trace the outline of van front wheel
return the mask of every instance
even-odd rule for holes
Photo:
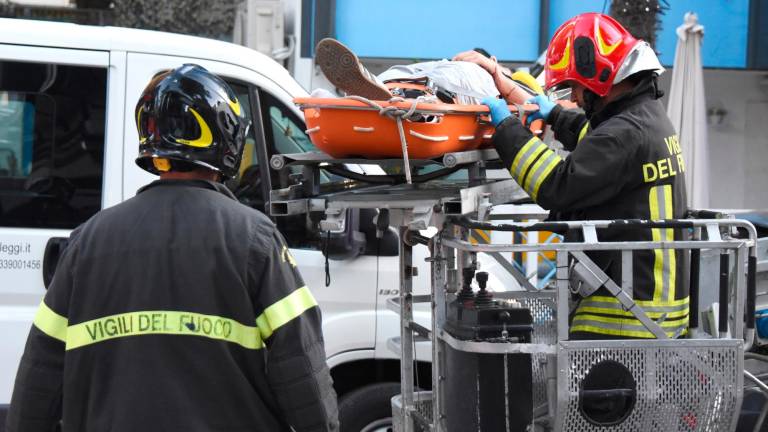
[[[391,398],[400,393],[400,383],[377,383],[364,386],[345,395],[339,401],[339,416],[341,432],[393,432],[392,418]]]

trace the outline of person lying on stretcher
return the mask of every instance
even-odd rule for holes
[[[452,60],[442,60],[394,66],[377,76],[368,71],[362,64],[352,50],[335,39],[325,38],[317,44],[315,61],[329,81],[340,90],[349,95],[361,96],[371,100],[388,100],[393,97],[412,98],[434,96],[442,103],[480,104],[483,98],[502,95],[509,104],[522,104],[533,96],[542,93],[541,87],[529,74],[521,72],[512,73],[506,68],[499,65],[494,56],[486,56],[478,49],[457,54]]]

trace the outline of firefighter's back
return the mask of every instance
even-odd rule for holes
[[[107,430],[116,431],[184,430],[191,431],[281,430],[264,376],[265,359],[254,321],[253,284],[249,284],[247,268],[261,238],[271,238],[272,224],[266,217],[219,192],[211,182],[171,180],[155,182],[131,200],[95,215],[78,233],[71,246],[73,257],[71,297],[79,300],[69,304],[69,326],[65,359],[63,420],[65,431]]]

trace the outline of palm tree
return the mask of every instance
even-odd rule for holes
[[[634,36],[648,42],[651,46],[655,48],[656,36],[661,29],[661,24],[660,17],[669,7],[667,0],[615,0],[611,2],[610,15],[616,19]]]
[[[170,0],[166,1],[148,0],[122,0],[113,2],[115,25],[117,26],[157,30],[223,39],[230,38],[234,24],[235,11],[238,0]]]

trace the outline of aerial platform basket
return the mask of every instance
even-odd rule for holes
[[[745,377],[765,388],[765,384],[744,369],[744,354],[754,339],[754,299],[756,288],[757,231],[749,222],[735,219],[695,219],[652,221],[626,220],[498,223],[448,217],[442,230],[428,239],[402,231],[401,268],[409,268],[412,258],[409,243],[425,244],[430,250],[432,292],[428,295],[413,295],[410,278],[401,280],[400,296],[387,302],[388,307],[400,315],[402,330],[398,343],[389,345],[400,349],[402,393],[391,400],[395,432],[529,431],[534,432],[638,432],[642,431],[711,432],[734,431],[739,419]],[[471,340],[454,335],[455,324],[445,326],[450,318],[449,305],[458,301],[464,268],[476,261],[471,256],[478,253],[534,252],[555,249],[558,273],[553,289],[495,292],[492,297],[504,303],[513,300],[531,311],[532,333],[529,342],[477,335]],[[652,249],[681,250],[691,254],[691,299],[687,339],[674,338],[662,328],[666,315],[652,318],[629,294],[633,253]],[[656,338],[604,340],[570,340],[571,274],[583,264],[603,287]],[[584,241],[553,244],[475,243],[469,241],[469,229],[521,232],[549,231],[556,232],[582,231]],[[659,228],[689,230],[691,238],[662,242],[635,241],[609,242],[598,240],[597,230],[609,227],[616,229],[638,229]],[[414,336],[432,341],[432,387],[430,392],[419,391],[414,384]],[[618,283],[605,274],[586,252],[610,250],[619,253],[626,273]],[[699,328],[699,293],[719,295],[718,325],[705,331]],[[531,356],[531,381],[521,380],[509,366],[499,373],[497,365],[515,356]],[[414,323],[413,304],[424,303],[432,306],[432,326],[430,330]],[[702,251],[719,256],[719,278],[704,277]],[[456,352],[466,356],[497,356],[497,363],[464,362],[456,369]],[[513,391],[530,383],[529,395],[512,399]],[[515,219],[518,215],[495,212],[496,221]],[[455,383],[464,384],[470,376],[471,380],[457,393]],[[502,410],[495,403],[506,398]],[[514,406],[525,407],[518,411],[509,410]],[[519,217],[531,217],[527,211]]]
[[[372,101],[359,97],[352,96],[344,98],[297,98],[293,101],[303,110],[307,127],[307,134],[318,149],[335,158],[361,157],[366,158],[403,158],[407,147],[407,157],[418,159],[431,159],[447,153],[473,150],[488,147],[495,129],[489,121],[488,108],[484,105],[467,105],[440,103],[429,103],[414,99],[394,98],[388,101]],[[526,111],[522,108],[511,106],[511,112]]]

